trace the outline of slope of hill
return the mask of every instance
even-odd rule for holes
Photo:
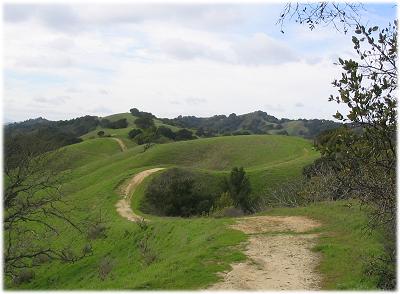
[[[22,288],[44,289],[50,287],[54,289],[148,289],[191,289],[205,286],[218,280],[215,273],[228,269],[230,263],[243,259],[244,255],[235,246],[245,239],[245,235],[226,226],[232,221],[228,219],[196,218],[187,219],[175,218],[155,218],[150,225],[152,231],[144,232],[137,226],[120,217],[114,208],[119,198],[118,187],[135,173],[153,167],[165,167],[182,166],[205,172],[214,177],[220,177],[226,174],[233,165],[244,165],[249,171],[250,180],[260,177],[264,180],[251,182],[256,191],[262,191],[262,187],[287,177],[300,174],[302,166],[305,162],[310,162],[319,155],[311,149],[311,144],[304,139],[292,137],[267,135],[259,136],[248,136],[222,137],[155,145],[143,153],[143,146],[137,146],[121,152],[117,143],[109,138],[100,138],[65,147],[67,159],[71,157],[67,181],[64,186],[65,200],[72,209],[74,217],[81,220],[96,216],[100,214],[108,229],[106,238],[91,240],[94,255],[72,264],[65,264],[55,261],[37,269],[37,277],[30,283],[21,285]],[[70,229],[65,228],[66,234],[58,238],[53,242],[84,246],[85,241],[79,241]],[[108,258],[113,262],[112,274],[103,281],[98,273],[101,262]],[[138,243],[145,234],[150,234],[148,244],[154,257],[147,256],[148,252],[142,252]],[[206,160],[208,154],[212,160]],[[147,180],[140,187],[145,187]]]
[[[16,287],[20,289],[130,289],[204,289],[220,280],[218,273],[229,270],[232,263],[244,261],[243,243],[249,236],[230,227],[234,220],[227,218],[218,219],[205,217],[182,218],[146,216],[152,219],[148,224],[133,223],[121,217],[115,207],[121,196],[119,190],[124,183],[139,172],[158,167],[185,167],[206,175],[205,180],[209,186],[211,177],[216,181],[226,175],[232,166],[241,165],[247,169],[254,193],[264,195],[263,189],[267,186],[277,185],[284,180],[299,176],[303,167],[320,155],[313,149],[310,142],[301,138],[275,135],[249,135],[220,137],[156,145],[144,152],[143,146],[134,146],[123,152],[117,142],[111,138],[99,138],[64,147],[63,158],[67,165],[62,191],[63,202],[74,220],[83,223],[93,220],[100,220],[105,229],[104,234],[93,238],[85,230],[82,235],[62,222],[57,223],[63,233],[59,235],[51,235],[42,242],[49,243],[79,252],[88,246],[93,251],[90,256],[70,264],[57,261],[44,261],[41,266],[35,269],[35,278],[28,282],[15,286],[9,278],[5,280],[6,288]],[[354,259],[352,264],[358,265],[355,270],[345,266],[340,273],[344,259],[334,254],[333,249],[349,252],[354,246],[357,254],[380,252],[377,236],[368,237],[363,243],[353,241],[358,237],[353,228],[358,227],[364,223],[360,210],[352,209],[352,220],[361,219],[353,224],[340,218],[340,225],[336,216],[348,209],[346,205],[338,203],[332,208],[324,203],[309,209],[283,210],[288,214],[304,213],[329,224],[318,231],[326,235],[318,239],[318,248],[324,255],[321,266],[325,275],[323,287],[336,288],[352,288],[357,287],[374,288],[374,282],[366,283],[362,281],[363,275],[360,260]],[[146,178],[134,193],[132,207],[137,214],[142,214],[138,208],[147,185],[160,171]],[[342,235],[335,234],[338,229]]]
[[[130,113],[118,113],[120,114],[115,114],[108,116],[100,118],[103,119],[107,119],[112,122],[122,119],[126,119],[128,124],[126,128],[113,129],[109,128],[104,128],[99,125],[93,130],[81,136],[82,139],[84,140],[96,138],[98,137],[97,133],[100,131],[104,131],[105,135],[109,135],[123,139],[128,139],[128,132],[137,127],[134,122],[137,118]],[[174,131],[181,129],[178,127],[164,124],[159,119],[154,119],[154,124],[158,127],[162,125],[168,127]],[[126,142],[131,146],[135,145],[137,144],[131,144],[130,140]]]

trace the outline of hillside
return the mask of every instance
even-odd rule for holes
[[[137,146],[122,152],[116,142],[110,138],[99,138],[64,147],[69,170],[64,189],[69,205],[76,208],[74,214],[76,219],[83,219],[89,210],[92,218],[101,213],[108,228],[107,238],[92,241],[94,255],[69,266],[55,261],[38,270],[37,277],[30,283],[24,284],[22,288],[44,289],[49,287],[48,280],[52,280],[51,287],[61,289],[100,289],[121,288],[121,284],[126,289],[155,288],[172,289],[190,289],[216,281],[215,272],[228,268],[229,263],[244,257],[237,249],[226,249],[229,244],[233,245],[245,239],[244,235],[239,232],[227,229],[228,219],[218,219],[197,218],[188,220],[177,218],[156,220],[151,224],[156,235],[152,235],[152,245],[157,252],[158,259],[150,265],[142,265],[143,260],[138,250],[130,246],[141,230],[119,216],[114,207],[118,199],[118,188],[123,181],[139,171],[152,167],[170,167],[177,166],[191,168],[218,178],[228,172],[232,166],[242,164],[247,169],[255,191],[262,191],[264,186],[279,182],[283,178],[301,174],[301,167],[318,156],[317,152],[311,150],[311,144],[300,138],[281,136],[253,136],[222,137],[155,145],[144,153],[142,146]],[[101,282],[96,272],[99,261],[105,256],[111,256],[117,266],[113,271],[113,278]],[[73,230],[57,242],[74,242]],[[207,260],[216,262],[216,267],[211,267],[197,260],[207,256]],[[133,237],[123,237],[127,230]],[[197,274],[188,276],[187,273],[193,271]],[[260,154],[251,157],[247,154]],[[114,240],[119,240],[117,245]],[[131,248],[128,252],[125,248]]]
[[[203,118],[192,116],[182,116],[172,119],[161,119],[162,121],[171,125],[188,128],[192,128],[197,130],[196,134],[200,136],[229,135],[252,133],[253,134],[281,134],[293,136],[298,136],[311,139],[318,135],[322,131],[339,127],[342,124],[328,120],[320,119],[301,119],[293,120],[284,118],[279,119],[262,111],[255,111],[255,112],[239,115],[233,113],[228,116],[222,115],[216,115],[211,117]]]
[[[232,135],[267,134],[279,134],[302,137],[310,140],[323,131],[329,129],[336,128],[341,125],[332,121],[315,119],[316,120],[299,120],[279,119],[261,111],[240,115],[231,114],[230,116],[218,115],[208,118],[199,118],[192,116],[180,116],[174,119],[167,119],[157,118],[153,114],[140,111],[136,109],[135,116],[130,113],[120,113],[104,117],[86,116],[68,120],[50,121],[43,118],[31,119],[23,122],[13,123],[5,125],[5,140],[25,140],[24,137],[28,137],[39,142],[47,150],[53,150],[63,146],[78,143],[82,141],[102,136],[119,138],[129,147],[135,146],[139,143],[167,143],[173,141],[210,137]],[[134,121],[142,115],[148,115],[154,123],[154,130],[144,130],[136,125]],[[140,130],[146,134],[139,141],[129,138],[129,132],[134,129]],[[179,139],[174,137],[180,132]]]

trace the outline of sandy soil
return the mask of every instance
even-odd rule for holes
[[[131,197],[138,185],[148,176],[153,173],[163,169],[164,168],[155,168],[153,169],[146,170],[137,174],[127,183],[122,187],[121,192],[123,198],[116,203],[116,209],[119,214],[130,221],[136,222],[141,220],[143,218],[133,212],[130,205],[131,201]]]
[[[126,151],[127,149],[127,147],[123,141],[119,138],[111,138],[113,139],[118,143],[120,147],[122,152]]]
[[[233,228],[239,229],[247,234],[250,234],[249,241],[246,247],[245,253],[248,257],[248,261],[232,265],[232,270],[221,274],[223,280],[209,288],[211,290],[318,290],[321,278],[315,270],[319,260],[319,255],[311,250],[315,243],[317,234],[302,234],[319,226],[317,222],[307,218],[294,216],[287,217],[275,216],[259,216],[255,217],[240,218]]]

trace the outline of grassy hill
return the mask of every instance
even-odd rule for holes
[[[65,194],[65,200],[73,212],[74,219],[83,220],[100,214],[108,227],[106,239],[91,240],[93,255],[71,265],[55,261],[38,268],[36,277],[32,282],[19,286],[22,288],[45,289],[49,287],[56,289],[161,289],[196,289],[217,281],[216,272],[227,270],[230,264],[245,257],[236,246],[246,239],[244,234],[226,227],[233,221],[228,219],[196,218],[187,219],[177,218],[154,218],[148,231],[141,230],[139,226],[120,217],[115,210],[115,205],[119,198],[118,189],[120,184],[137,172],[153,167],[169,167],[178,166],[192,168],[220,178],[236,165],[242,165],[247,169],[255,191],[262,191],[263,186],[279,182],[283,178],[291,177],[300,174],[302,166],[318,156],[317,152],[313,151],[309,142],[300,138],[281,136],[263,135],[265,136],[247,136],[221,137],[156,145],[143,153],[143,146],[137,146],[122,152],[116,142],[110,138],[99,138],[64,147],[69,169],[63,190]],[[57,237],[58,244],[72,244],[76,247],[83,246],[85,242],[75,237],[74,231],[66,227],[64,237]],[[148,240],[154,260],[148,264],[146,253],[141,252],[139,242],[145,234],[149,234]],[[103,280],[99,279],[99,268],[105,259],[110,259],[113,266],[110,276]],[[143,191],[148,179],[137,192]]]
[[[201,289],[218,281],[218,272],[229,270],[230,264],[246,259],[242,251],[247,237],[244,233],[228,228],[235,220],[227,218],[194,217],[187,219],[175,217],[160,217],[145,215],[152,220],[146,227],[127,221],[116,212],[115,204],[121,197],[119,193],[120,186],[138,172],[155,167],[184,167],[205,175],[204,179],[210,183],[210,176],[217,181],[229,173],[233,166],[244,166],[255,194],[264,195],[264,189],[300,175],[303,167],[320,155],[313,149],[310,142],[301,138],[275,135],[248,135],[219,137],[155,145],[145,152],[143,146],[133,146],[123,153],[114,138],[98,138],[63,147],[62,160],[66,165],[64,175],[63,197],[65,207],[69,209],[73,219],[79,222],[101,218],[106,228],[106,237],[88,240],[84,231],[81,235],[63,223],[58,223],[64,233],[59,236],[50,237],[42,242],[52,242],[58,246],[68,245],[78,251],[89,243],[94,252],[90,256],[71,264],[58,261],[45,262],[35,270],[36,276],[32,281],[19,285],[17,289],[99,289],[137,289]],[[369,219],[353,204],[351,217],[345,219],[349,207],[344,203],[338,202],[334,204],[322,203],[306,208],[273,210],[268,213],[285,215],[300,214],[318,219],[325,224],[320,231],[322,235],[316,248],[323,256],[320,269],[324,274],[323,286],[330,289],[375,288],[375,281],[365,281],[361,259],[356,257],[366,253],[373,254],[381,250],[380,235],[364,236],[361,243],[357,229]],[[136,213],[144,215],[139,209],[147,184],[162,171],[147,177],[133,195],[132,207]],[[356,270],[346,265],[346,258],[351,258]],[[6,279],[6,288],[15,287],[10,280]],[[345,252],[357,252],[354,256]],[[101,272],[109,272],[101,278]]]
[[[122,119],[126,119],[128,124],[126,128],[117,129],[105,128],[98,126],[93,130],[81,136],[81,138],[85,140],[90,139],[96,138],[98,137],[97,133],[100,131],[104,131],[106,135],[109,135],[123,139],[129,145],[127,146],[132,146],[137,145],[128,139],[128,134],[133,128],[137,128],[134,122],[137,118],[130,113],[120,113],[104,117],[101,119],[107,119],[113,122]],[[179,127],[169,125],[162,123],[159,119],[154,119],[154,122],[157,127],[162,125],[170,128],[171,130],[176,131],[180,129]]]

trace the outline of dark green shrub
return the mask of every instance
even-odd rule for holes
[[[144,130],[148,129],[152,127],[155,127],[154,121],[153,121],[152,117],[146,116],[141,117],[137,118],[134,122],[138,128],[140,128]]]
[[[181,216],[186,217],[194,215],[200,215],[209,212],[215,197],[204,184],[199,182],[199,177],[190,171],[182,169],[174,168],[169,170],[168,170],[152,180],[148,186],[141,207],[143,211],[159,215],[174,216]]]
[[[164,126],[160,126],[159,128],[158,126],[156,133],[161,136],[163,136],[169,139],[174,140],[175,140],[176,134],[169,128]]]
[[[137,129],[132,129],[128,134],[129,138],[132,139],[139,135],[140,134],[144,133],[141,131],[143,130]]]
[[[175,139],[176,141],[187,140],[191,140],[197,138],[195,137],[194,137],[192,132],[190,130],[186,129],[179,129],[175,134]]]
[[[243,167],[238,168],[234,167],[231,172],[229,178],[225,178],[224,185],[224,190],[229,193],[231,197],[236,208],[241,208],[245,212],[253,212],[253,204],[250,197],[251,189],[250,182],[243,168]]]

